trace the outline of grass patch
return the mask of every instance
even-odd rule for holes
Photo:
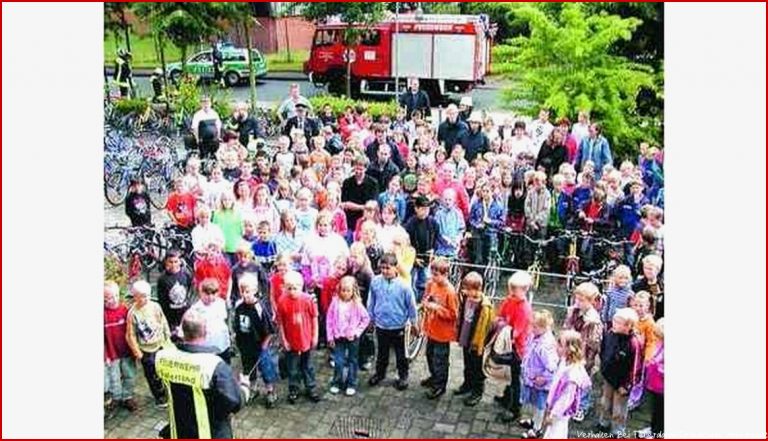
[[[303,72],[303,64],[309,57],[309,51],[303,50],[291,51],[290,61],[288,58],[288,54],[284,51],[265,55],[267,66],[270,71],[293,72]]]
[[[154,43],[151,35],[141,36],[131,33],[130,37],[131,51],[133,55],[133,68],[152,68],[159,67],[161,63],[155,49]],[[117,49],[121,47],[125,47],[123,35],[124,34],[120,33],[116,43],[114,34],[106,33],[104,41],[104,61],[106,65],[112,65],[116,56]],[[165,55],[167,63],[179,61],[181,56],[178,48],[168,41],[165,48]]]

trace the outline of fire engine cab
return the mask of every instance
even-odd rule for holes
[[[395,95],[396,78],[401,92],[405,90],[407,78],[414,77],[420,79],[420,87],[428,93],[433,102],[439,101],[451,93],[463,93],[469,91],[477,84],[482,83],[489,72],[494,30],[486,15],[421,15],[408,14],[389,18],[364,30],[357,43],[347,50],[342,42],[346,23],[331,19],[317,26],[309,59],[304,65],[304,72],[317,87],[327,85],[331,93],[342,93],[346,86],[347,59],[351,59],[351,82],[353,95]]]

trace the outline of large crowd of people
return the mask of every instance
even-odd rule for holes
[[[144,280],[132,283],[133,303],[129,309],[120,303],[114,282],[105,283],[105,343],[110,409],[120,404],[132,411],[137,407],[132,391],[136,371],[131,360],[140,360],[157,406],[168,406],[168,391],[154,366],[156,353],[169,343],[185,344],[187,326],[209,351],[231,364],[234,340],[246,384],[255,389],[260,373],[267,407],[278,406],[278,384],[287,377],[286,402],[294,404],[304,395],[309,401],[320,401],[323,391],[353,397],[361,387],[358,371],[369,371],[367,387],[380,387],[387,374],[390,349],[396,354],[397,390],[409,388],[409,363],[405,355],[404,329],[416,325],[427,337],[426,357],[430,376],[421,380],[426,399],[438,399],[447,392],[450,345],[459,345],[463,353],[463,381],[456,393],[468,407],[480,404],[486,380],[506,382],[505,394],[495,399],[504,421],[520,423],[524,437],[567,437],[569,420],[582,421],[596,402],[599,430],[611,435],[626,435],[628,413],[648,397],[652,404],[651,436],[663,435],[663,212],[664,204],[663,151],[642,143],[637,158],[616,158],[600,124],[581,111],[573,124],[565,114],[552,123],[550,110],[542,109],[535,119],[509,117],[500,122],[472,107],[470,100],[446,107],[444,121],[427,121],[432,112],[413,78],[396,114],[373,118],[364,107],[348,107],[338,116],[327,106],[315,110],[295,84],[279,111],[284,127],[275,152],[247,148],[260,131],[242,103],[230,120],[222,121],[205,98],[191,128],[201,147],[199,156],[189,156],[184,175],[174,180],[166,211],[176,229],[189,233],[193,256],[170,251],[156,285],[157,303],[146,298],[152,288]],[[461,256],[483,265],[502,229],[544,240],[569,230],[628,242],[623,264],[614,269],[606,292],[589,282],[577,285],[566,319],[556,327],[550,311],[532,308],[526,297],[532,280],[526,271],[517,271],[507,280],[507,296],[496,307],[484,293],[482,272],[466,271],[457,287],[448,278],[450,264]],[[132,183],[125,210],[133,226],[153,223],[141,180]],[[312,353],[325,348],[334,371],[331,385],[317,385]],[[205,157],[217,160],[208,173],[200,165]],[[191,325],[203,321],[205,333]]]

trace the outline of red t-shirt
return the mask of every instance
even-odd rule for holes
[[[126,341],[126,325],[128,309],[125,305],[121,304],[115,309],[104,308],[104,341],[105,361],[111,361],[131,356],[131,352]]]
[[[526,343],[528,337],[531,331],[532,321],[532,309],[527,300],[508,297],[503,300],[499,310],[498,317],[502,318],[509,325],[513,328],[516,334],[514,338],[514,343],[520,357],[524,356]]]
[[[284,276],[278,273],[274,273],[270,278],[270,296],[272,303],[276,308],[283,294],[283,288]]]
[[[227,259],[222,254],[214,257],[196,260],[194,266],[194,283],[197,290],[201,284],[205,279],[214,278],[219,282],[219,295],[223,300],[227,301],[228,288],[231,276],[231,270]]]
[[[318,318],[318,311],[317,306],[312,297],[307,294],[303,293],[296,297],[285,295],[279,300],[278,307],[278,319],[282,326],[285,338],[288,343],[290,351],[299,352],[307,352],[311,347],[313,338],[314,324]]]
[[[194,225],[194,215],[196,203],[196,199],[194,195],[190,193],[179,193],[175,192],[170,194],[167,201],[167,208],[175,217],[177,225],[183,227],[190,227]]]
[[[321,290],[319,302],[320,310],[321,314],[325,315],[328,309],[333,298],[337,293],[340,283],[341,278],[333,276],[329,276],[324,282]]]

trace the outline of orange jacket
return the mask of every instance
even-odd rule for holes
[[[433,281],[429,281],[426,286],[422,302],[422,305],[426,305],[430,300],[439,304],[439,308],[433,311],[427,310],[424,326],[424,331],[429,339],[442,343],[456,341],[456,333],[458,313],[458,300],[455,290],[451,284],[447,283],[442,286]]]

